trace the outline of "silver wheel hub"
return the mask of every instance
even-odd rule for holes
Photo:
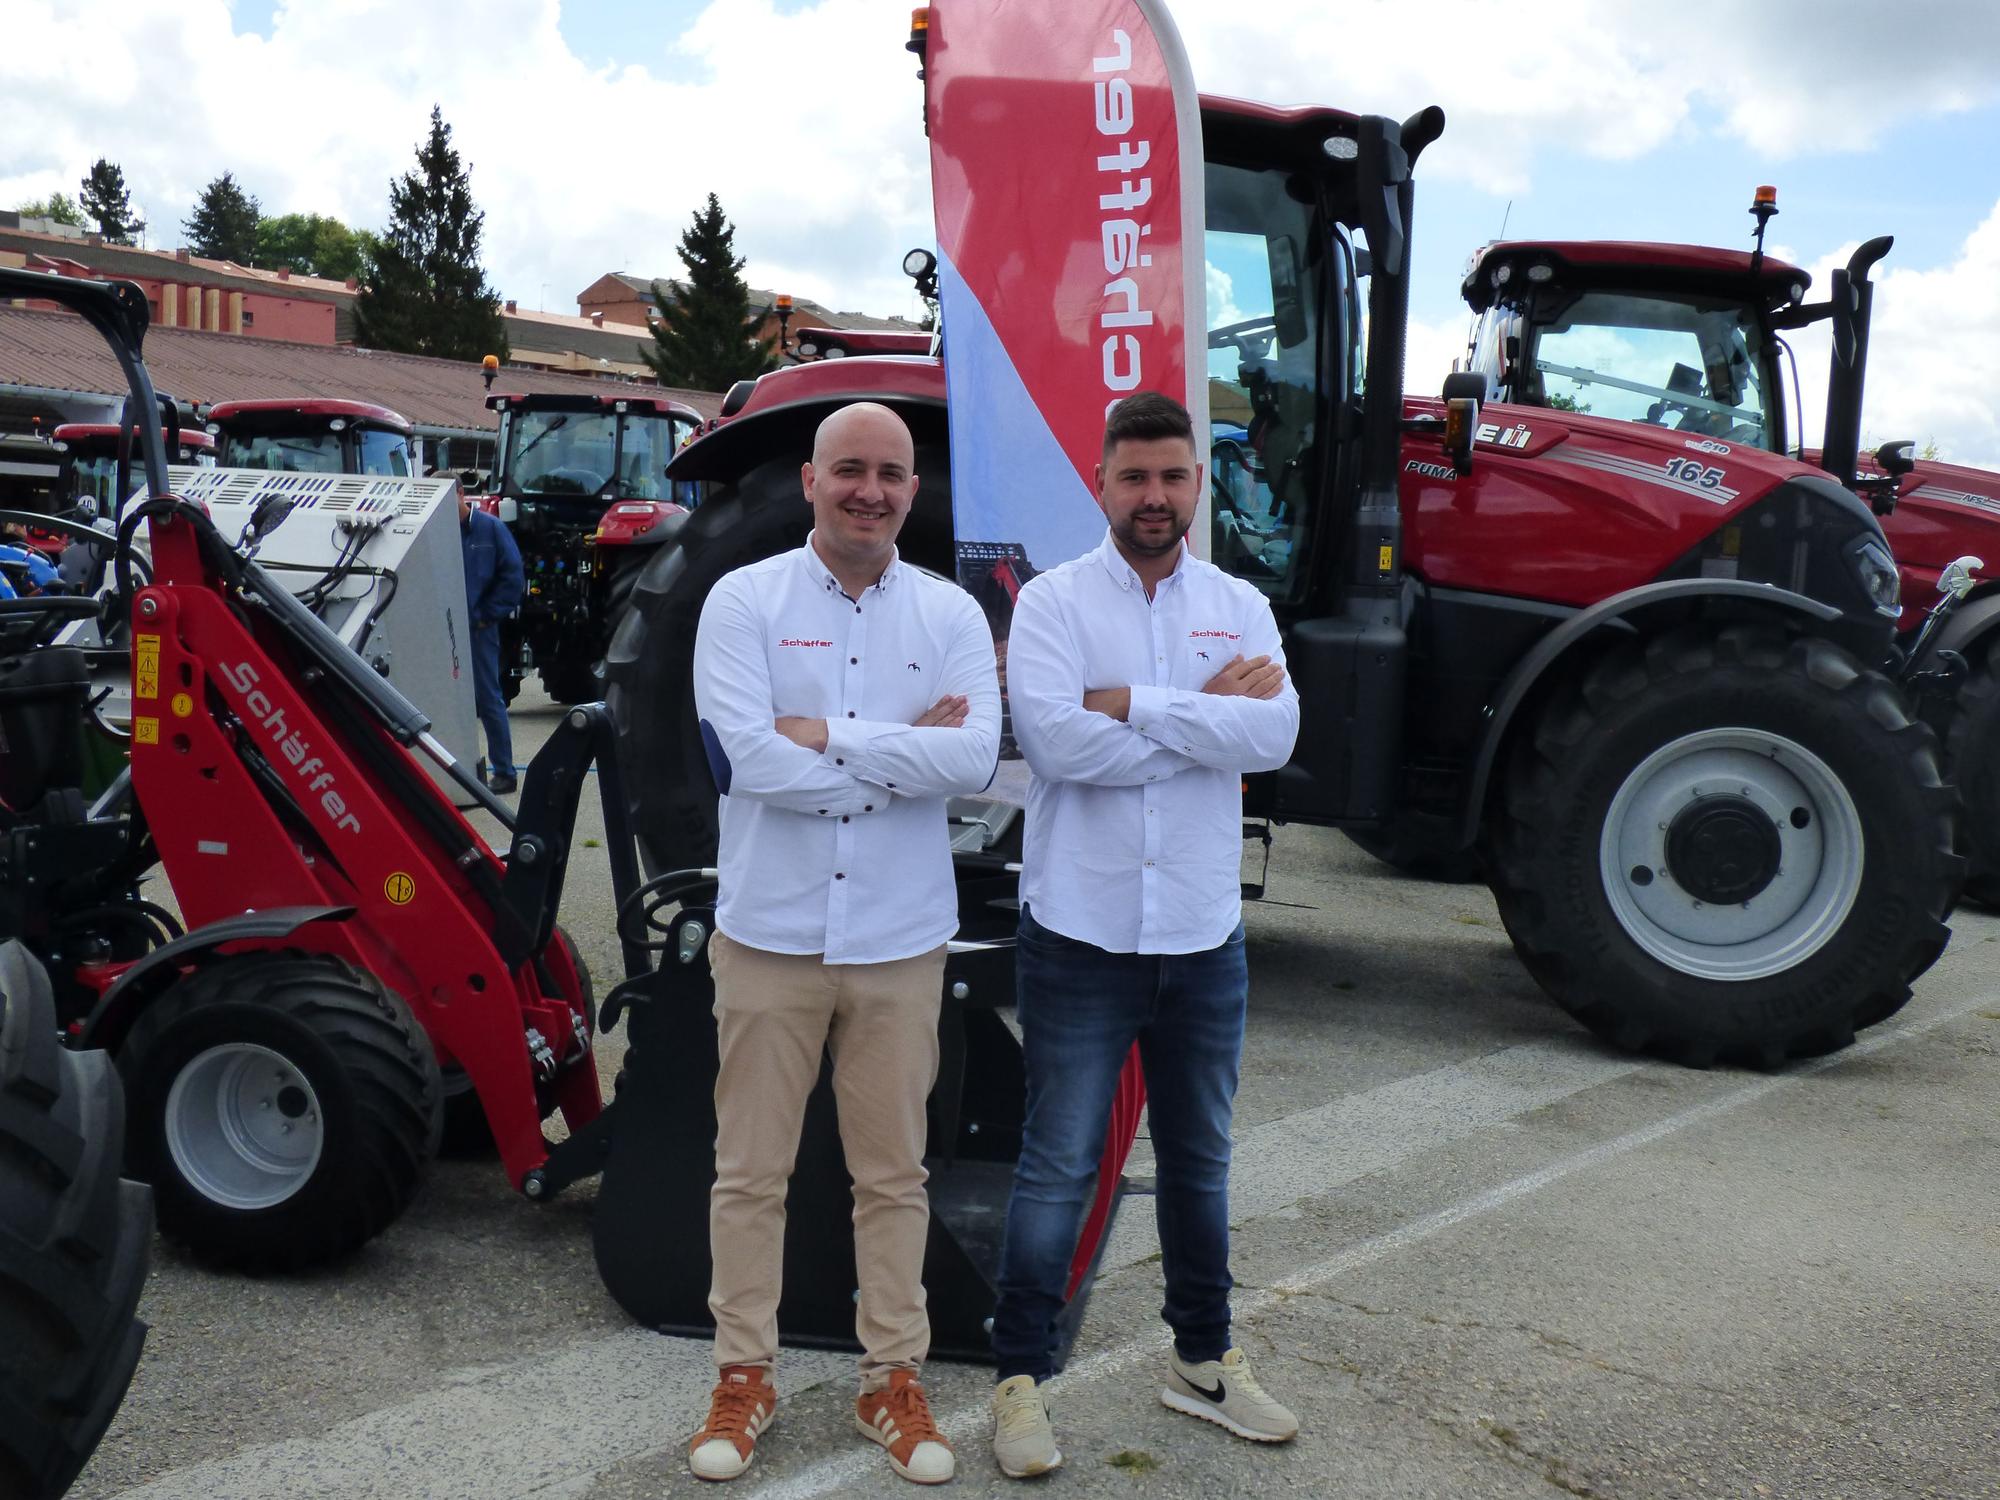
[[[1682,973],[1713,980],[1746,981],[1785,971],[1818,950],[1838,932],[1858,898],[1865,854],[1860,816],[1844,784],[1819,757],[1784,736],[1743,728],[1718,728],[1687,735],[1656,750],[1632,770],[1613,798],[1600,837],[1600,872],[1606,894],[1620,926],[1648,955]]]
[[[165,1111],[166,1145],[181,1176],[205,1198],[222,1206],[243,1211],[267,1210],[289,1199],[311,1178],[324,1147],[324,1115],[310,1081],[280,1053],[252,1043],[229,1043],[208,1048],[186,1062],[170,1088]]]

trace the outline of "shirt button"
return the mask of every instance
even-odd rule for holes
[[[1151,860],[1147,860],[1144,867],[1150,869],[1155,867],[1155,862]]]
[[[850,665],[858,664],[858,657],[854,657],[850,656]]]
[[[858,614],[862,612],[861,606],[857,605],[854,612]]]
[[[864,805],[864,812],[872,812],[874,808],[872,804]]]
[[[844,880],[845,877],[844,872],[836,872],[833,878],[837,881]]]
[[[844,758],[839,758],[837,757],[835,762],[837,766],[844,766]]]
[[[842,824],[849,823],[851,820],[848,815],[842,815],[841,820]]]
[[[817,810],[818,814],[823,816],[827,814],[828,810],[826,809]]]
[[[851,719],[856,716],[855,711],[849,710],[851,711],[847,711],[846,716]]]

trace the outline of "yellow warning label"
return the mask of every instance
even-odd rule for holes
[[[134,645],[134,698],[149,699],[157,697],[160,659],[160,636],[155,633],[136,635]]]
[[[148,716],[135,716],[132,723],[132,738],[136,744],[155,745],[159,744],[159,725],[156,717]]]
[[[1382,545],[1379,550],[1378,570],[1385,573],[1391,570],[1393,562],[1393,545]]]
[[[416,887],[412,877],[406,873],[398,871],[390,874],[384,882],[384,895],[391,904],[398,906],[406,905],[413,899]]]
[[[193,700],[191,695],[185,692],[175,693],[170,701],[172,713],[177,717],[185,718],[190,716],[193,711]]]

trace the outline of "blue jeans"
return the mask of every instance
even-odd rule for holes
[[[493,776],[509,776],[515,774],[511,748],[511,731],[501,679],[499,627],[493,623],[474,626],[471,652],[474,674],[476,713],[485,730],[489,771]]]
[[[1181,955],[1120,954],[1061,936],[1041,926],[1024,907],[1017,950],[1018,1016],[1022,1029],[1028,1095],[1023,1143],[1010,1200],[992,1336],[999,1380],[1025,1373],[1040,1381],[1054,1374],[1055,1327],[1106,1131],[1119,1071],[1135,1040],[1143,1062],[1157,1175],[1156,1210],[1166,1289],[1163,1313],[1184,1361],[1218,1359],[1230,1345],[1228,1177],[1231,1121],[1248,997],[1243,927],[1216,949]]]

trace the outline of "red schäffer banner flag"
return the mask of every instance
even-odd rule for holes
[[[951,0],[930,6],[925,64],[952,463],[953,506],[960,582],[987,608],[1003,662],[1013,600],[1032,573],[1084,554],[1101,542],[1106,525],[1094,499],[1104,415],[1114,401],[1142,389],[1166,393],[1190,407],[1197,434],[1207,434],[1203,162],[1198,101],[1178,34],[1158,0]],[[1120,1077],[1094,1199],[1072,1260],[1069,1293],[1073,1297],[1101,1253],[1145,1095],[1135,1047]],[[1209,519],[1204,495],[1190,536],[1206,540]]]
[[[1142,389],[1163,392],[1189,405],[1197,434],[1207,431],[1201,136],[1198,102],[1180,40],[1163,5],[1151,0],[948,0],[930,7],[926,100],[937,230],[959,579],[984,604],[1003,643],[1013,597],[1027,577],[1095,548],[1105,531],[1093,492],[1105,411],[1115,400]],[[1198,548],[1208,535],[1206,497],[1189,536]]]

